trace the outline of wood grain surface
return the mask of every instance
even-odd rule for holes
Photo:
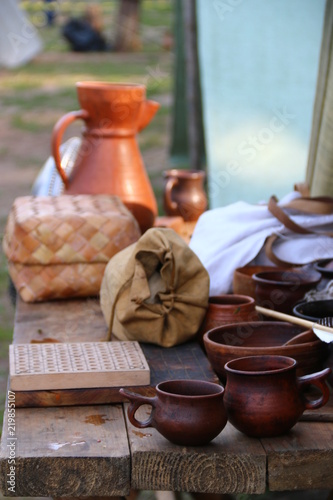
[[[270,490],[279,491],[284,490],[333,488],[333,423],[309,422],[298,422],[292,430],[287,435],[272,439],[261,439],[262,443],[267,454],[268,472],[268,486]]]
[[[185,447],[173,445],[152,428],[138,429],[132,426],[123,412],[125,405],[113,404],[84,405],[87,400],[93,402],[92,393],[85,402],[84,388],[81,393],[67,394],[67,404],[73,406],[40,408],[16,408],[16,491],[14,496],[70,497],[127,495],[131,489],[182,491],[212,494],[237,493],[263,493],[268,484],[270,491],[333,488],[333,422],[300,420],[287,435],[272,439],[255,439],[246,437],[229,424],[209,445],[201,447]],[[35,304],[18,303],[14,333],[14,342],[23,343],[48,339],[55,341],[99,341],[106,338],[106,326],[98,302],[92,299]],[[152,385],[171,377],[217,380],[204,354],[196,344],[189,343],[180,348],[162,349],[144,344],[143,350],[151,369]],[[5,495],[10,495],[6,481],[10,437],[5,418],[0,453],[0,487]],[[63,396],[52,392],[47,395],[55,406]],[[136,388],[148,396],[154,393],[153,387]],[[95,393],[96,403],[100,403],[101,394]],[[148,412],[150,407],[142,407],[139,411]],[[77,406],[77,398],[82,402]]]
[[[99,341],[106,338],[107,331],[105,321],[97,299],[77,300],[27,304],[19,299],[17,305],[14,338],[14,343],[22,343],[50,341],[73,342]],[[218,382],[218,378],[213,371],[207,358],[197,342],[194,341],[167,349],[156,345],[148,344],[140,344],[150,369],[150,385],[154,386],[161,381],[169,379],[198,379]],[[119,387],[89,388],[54,390],[16,391],[16,407],[38,407],[117,403],[125,401],[124,397],[119,394]],[[148,395],[152,392],[150,386],[142,386],[140,392]],[[129,388],[137,389],[137,383]]]
[[[136,489],[144,489],[214,493],[234,493],[238,492],[257,493],[264,493],[266,485],[266,455],[259,440],[250,439],[237,431],[229,423],[209,445],[197,447],[188,447],[173,445],[153,428],[137,429],[127,420],[129,438],[132,460],[132,487]],[[137,412],[137,418],[146,419],[151,408],[145,404]]]
[[[86,496],[93,495],[108,496],[128,494],[130,489],[130,457],[127,436],[122,407],[118,405],[110,406],[94,406],[63,408],[28,408],[17,410],[15,417],[15,440],[6,433],[1,441],[0,464],[0,488],[4,495],[41,497],[56,496]],[[16,459],[15,484],[15,495],[11,495],[6,479],[9,472],[9,443],[14,443]],[[5,417],[4,429],[7,429],[7,421]]]
[[[102,341],[107,339],[107,326],[100,308],[99,301],[95,298],[82,299],[84,300],[54,301],[28,304],[18,299],[16,308],[15,323],[13,337],[13,342],[18,343],[26,343],[40,341],[56,341],[60,342],[93,341]]]

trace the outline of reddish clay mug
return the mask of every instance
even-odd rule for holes
[[[156,397],[146,397],[121,388],[119,392],[131,401],[128,410],[128,417],[133,426],[140,428],[153,427],[168,440],[176,444],[187,446],[195,446],[207,444],[217,436],[226,425],[227,419],[223,401],[224,387],[211,382],[196,380],[172,380],[159,383],[156,387]],[[135,414],[139,407],[145,404],[151,405],[152,409],[150,416],[144,422],[136,419]]]
[[[220,294],[222,295],[210,296],[207,311],[198,333],[198,339],[203,347],[203,335],[208,331],[214,328],[227,324],[231,324],[249,321],[255,321],[259,320],[259,315],[256,311],[255,306],[255,300],[251,297],[243,295],[231,294]]]
[[[306,409],[310,410],[318,408],[326,404],[329,398],[330,392],[326,382],[327,377],[332,371],[328,368],[316,373],[300,377],[296,377],[296,362],[293,358],[282,356],[266,356],[241,357],[226,363],[225,368],[227,375],[227,381],[225,389],[224,403],[230,423],[236,428],[249,436],[256,437],[271,437],[285,434],[296,424]],[[316,386],[321,392],[321,396],[314,400],[308,399],[305,392],[311,385]]]
[[[170,216],[179,216],[183,217],[184,221],[196,221],[199,217],[207,208],[207,197],[204,188],[205,171],[200,170],[172,169],[164,172],[166,182],[164,190],[163,203],[165,213]]]

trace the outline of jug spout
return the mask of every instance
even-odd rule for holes
[[[157,102],[152,100],[147,100],[142,103],[142,105],[139,117],[138,132],[139,132],[145,128],[150,122],[153,118],[161,105]]]

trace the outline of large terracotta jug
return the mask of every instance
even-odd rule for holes
[[[125,84],[90,81],[76,83],[78,98],[81,107],[80,111],[71,111],[58,120],[53,130],[51,142],[53,155],[57,169],[64,183],[66,194],[94,194],[105,193],[118,195],[123,202],[137,219],[142,232],[153,225],[157,212],[157,203],[139,149],[136,138],[136,134],[149,124],[159,107],[157,102],[146,100],[145,86],[138,84]],[[85,124],[82,134],[82,142],[69,178],[61,165],[61,159],[59,150],[65,129],[74,121],[82,118]]]

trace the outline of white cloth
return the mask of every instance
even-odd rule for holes
[[[274,248],[274,252],[280,259],[297,264],[305,264],[323,258],[333,258],[333,238],[325,236],[309,235],[296,235],[285,228],[269,211],[266,204],[260,205],[253,205],[240,201],[227,206],[206,211],[199,218],[190,241],[190,247],[197,255],[209,273],[210,279],[210,295],[232,292],[232,283],[234,270],[250,263],[274,265],[267,258],[261,250],[267,237],[273,234],[278,234],[282,237]],[[291,211],[286,211],[291,219],[300,225],[314,230],[319,228],[333,231],[333,214],[327,215],[291,215]],[[300,196],[296,191],[279,200],[280,205]]]
[[[21,10],[16,0],[0,0],[0,64],[8,68],[15,68],[26,63],[38,54],[42,49],[43,45],[40,37],[36,29],[29,21],[24,11]]]
[[[64,189],[64,184],[57,170],[53,156],[50,156],[45,163],[39,173],[32,187],[32,194],[36,196],[57,196],[63,193]],[[74,167],[76,158],[82,141],[80,137],[72,137],[60,146],[61,166],[66,173],[69,179]]]

